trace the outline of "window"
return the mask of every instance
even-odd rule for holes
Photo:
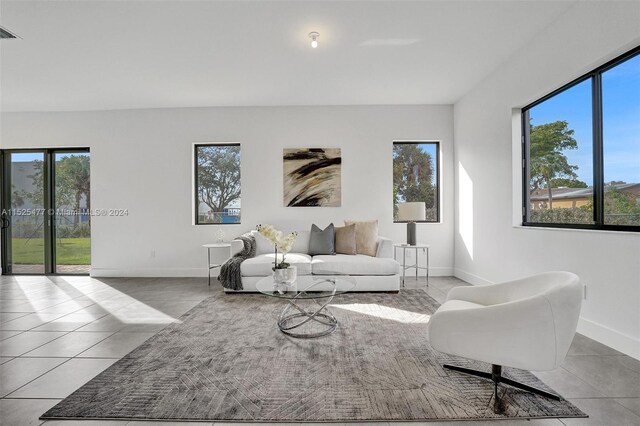
[[[205,145],[195,145],[195,224],[239,224],[241,220],[241,184],[240,161],[240,144],[209,144]]]
[[[425,202],[425,222],[439,222],[439,142],[393,142],[393,206],[394,222],[404,222],[398,219],[398,204],[408,202]]]
[[[636,48],[523,109],[523,225],[613,230],[640,231],[640,87],[640,48]]]

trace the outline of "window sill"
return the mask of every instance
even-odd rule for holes
[[[516,225],[512,225],[512,228],[517,229],[537,230],[550,231],[572,232],[585,233],[595,233],[611,235],[619,235],[623,234],[630,235],[640,236],[640,232],[636,231],[614,230],[589,229],[569,228],[554,227],[536,226],[527,226],[520,224]]]

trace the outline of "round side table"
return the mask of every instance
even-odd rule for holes
[[[418,278],[418,269],[426,270],[427,286],[429,285],[429,252],[430,246],[422,244],[411,245],[405,244],[394,244],[394,258],[398,259],[396,255],[398,249],[402,249],[402,287],[405,288],[405,282],[406,270],[411,268],[415,268],[416,274],[416,281]],[[407,249],[415,249],[415,265],[406,265],[406,253]],[[422,249],[422,253],[426,253],[426,267],[418,265],[418,249]]]
[[[217,263],[211,264],[211,250],[227,249],[228,254],[230,255],[231,243],[211,243],[209,244],[205,244],[201,246],[207,249],[207,255],[208,263],[207,261],[208,269],[208,284],[210,287],[211,281],[211,270],[222,266],[222,263],[218,264]],[[227,256],[226,260],[230,256]]]

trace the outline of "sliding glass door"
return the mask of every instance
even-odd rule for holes
[[[9,152],[4,156],[3,197],[5,201],[2,208],[3,240],[7,243],[3,245],[2,256],[7,259],[7,263],[3,263],[3,272],[27,274],[45,274],[45,249],[47,245],[45,241],[46,216],[44,182],[44,174],[45,154],[42,150],[33,152]]]
[[[90,251],[90,157],[88,149],[47,149],[43,150],[6,150],[2,152],[2,210],[1,214],[2,232],[2,269],[4,274],[89,274],[91,260]]]

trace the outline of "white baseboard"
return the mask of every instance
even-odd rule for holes
[[[172,278],[179,277],[207,277],[207,272],[206,268],[98,268],[92,267],[90,273],[91,277],[99,278],[104,277],[151,277],[155,278],[162,277],[168,277]],[[219,271],[212,271],[212,276]]]
[[[473,285],[489,285],[494,283],[476,275],[460,269],[455,267],[453,270],[453,276],[460,279]]]
[[[636,339],[631,336],[621,333],[615,330],[582,317],[580,317],[578,325],[577,332],[625,354],[632,357],[640,360],[640,340]],[[454,268],[454,276],[473,285],[488,285],[494,283],[481,277],[458,268]]]
[[[634,358],[640,360],[640,340],[619,332],[603,325],[581,317],[579,320],[577,331],[581,334]]]
[[[429,270],[429,275],[432,276],[452,276],[453,274],[453,268],[451,267],[430,267]],[[426,276],[426,271],[424,271],[424,274],[419,274],[419,276]],[[410,273],[406,275],[410,276]]]

